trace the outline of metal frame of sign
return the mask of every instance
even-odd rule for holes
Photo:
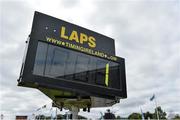
[[[38,42],[42,42],[53,45],[71,50],[74,50],[73,49],[57,45],[53,44],[55,43],[50,43],[45,40],[47,35],[48,36],[52,34],[53,33],[46,33],[40,30],[38,34],[36,29],[39,27],[43,28],[42,27],[39,23],[40,18],[41,20],[46,18],[51,22],[52,22],[52,26],[50,26],[46,25],[51,29],[53,25],[56,27],[55,22],[52,21],[56,21],[64,22],[66,26],[70,27],[72,26],[76,28],[78,28],[80,27],[79,26],[54,18],[38,12],[35,12],[35,16],[34,18],[33,25],[31,33],[27,42],[27,46],[21,70],[20,76],[18,80],[18,85],[20,86],[36,88],[40,87],[43,88],[56,89],[69,91],[77,94],[81,96],[95,96],[104,98],[113,99],[116,97],[122,98],[126,98],[127,96],[126,85],[125,66],[125,62],[124,58],[119,57],[115,56],[115,52],[114,48],[111,48],[113,50],[109,50],[110,52],[108,53],[108,47],[106,52],[102,51],[102,52],[107,53],[107,55],[112,55],[116,57],[116,61],[110,60],[108,61],[112,61],[118,63],[120,66],[119,72],[120,72],[119,76],[121,85],[120,89],[117,89],[101,86],[94,84],[90,84],[83,82],[71,81],[61,78],[55,78],[42,76],[33,74],[33,69],[34,67],[36,54],[37,50]],[[81,27],[80,28],[84,30],[82,31],[88,31],[94,35],[98,35],[98,37],[103,36],[101,37],[105,38],[107,37],[95,32],[94,32]],[[107,60],[108,59],[104,58],[83,52],[82,54],[86,54],[90,55]],[[104,45],[101,47],[100,45],[99,48],[107,47]],[[80,52],[81,51],[75,50],[74,51]],[[46,24],[43,20],[42,23]],[[57,38],[57,36],[54,37]],[[112,40],[114,44],[114,41]],[[109,47],[114,46],[113,45]],[[47,26],[42,26],[45,27]],[[111,38],[106,38],[109,39]]]

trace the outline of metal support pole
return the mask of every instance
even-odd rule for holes
[[[56,120],[57,120],[57,106],[56,108]]]
[[[72,119],[78,119],[78,114],[79,108],[74,106],[71,106]]]
[[[159,120],[159,112],[158,111],[156,98],[155,97],[155,101],[156,109],[157,119]]]

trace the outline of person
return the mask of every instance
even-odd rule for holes
[[[104,116],[103,118],[106,119],[115,119],[115,115],[109,111],[111,110],[109,109],[107,109],[107,111]]]

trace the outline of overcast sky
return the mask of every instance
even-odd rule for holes
[[[41,0],[31,0],[27,1],[19,0],[0,0],[0,112],[6,114],[29,114],[45,104],[50,106],[51,100],[38,90],[29,88],[17,87],[17,80],[19,76],[25,45],[25,41],[31,30],[34,11],[39,11],[44,13],[64,20],[87,28],[111,37],[115,39],[116,49],[116,55],[126,58],[126,66],[127,86],[128,98],[120,101],[122,102],[115,105],[111,108],[117,115],[126,116],[133,112],[140,112],[140,106],[144,112],[148,111],[152,112],[155,106],[154,102],[149,101],[150,97],[155,93],[157,102],[166,112],[180,113],[180,0],[90,0]],[[107,109],[92,109],[91,113],[79,113],[85,115],[99,117],[99,112]]]

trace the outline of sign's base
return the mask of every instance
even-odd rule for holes
[[[101,107],[109,107],[117,103],[119,103],[119,98],[115,99],[108,99],[102,98],[91,96],[80,95],[73,93],[65,91],[56,90],[52,89],[39,88],[39,90],[48,96],[53,101],[53,105],[54,107],[58,107],[61,111],[63,109],[61,108],[70,109],[71,109],[72,106],[79,108],[83,108],[83,111],[90,111],[90,108]]]

